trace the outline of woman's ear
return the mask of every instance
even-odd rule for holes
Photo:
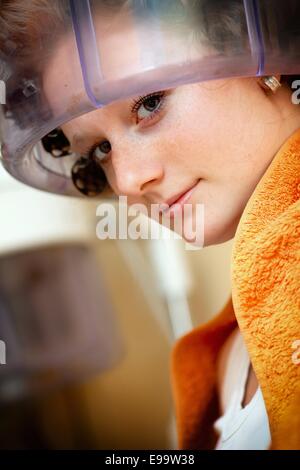
[[[281,86],[281,82],[280,84],[281,79],[281,75],[273,75],[271,76],[264,76],[259,78],[258,81],[258,82],[262,89],[264,89],[266,91],[272,91],[274,94]]]

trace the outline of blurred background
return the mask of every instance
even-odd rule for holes
[[[176,449],[177,444],[174,412],[170,382],[170,353],[177,338],[218,313],[230,295],[230,261],[232,242],[195,251],[189,251],[181,240],[99,240],[96,235],[98,201],[80,200],[47,194],[30,188],[14,180],[0,168],[0,338],[1,344],[0,379],[0,449]]]

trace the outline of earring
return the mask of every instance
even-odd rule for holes
[[[271,90],[275,94],[278,89],[278,88],[282,86],[280,82],[276,76],[265,76],[260,78],[260,83],[264,89],[269,91]]]

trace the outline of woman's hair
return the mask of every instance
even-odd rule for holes
[[[0,59],[5,60],[14,67],[19,68],[35,69],[43,60],[43,55],[55,37],[62,34],[68,15],[68,1],[64,0],[0,0]]]

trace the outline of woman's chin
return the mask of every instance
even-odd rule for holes
[[[205,225],[204,230],[204,247],[221,244],[226,242],[234,238],[238,225],[240,218],[240,216],[226,224],[224,223],[217,223],[209,225],[209,224]]]
[[[205,217],[201,225],[197,225],[197,229],[193,231],[184,231],[182,237],[186,242],[191,244],[196,247],[201,248],[207,247],[212,245],[216,245],[224,243],[234,238],[240,219],[240,215],[232,220],[233,219],[224,220],[224,217],[217,220],[210,220]]]
[[[182,219],[176,217],[165,220],[158,220],[161,224],[177,234],[186,242],[198,248],[201,248],[224,243],[234,238],[239,222],[241,215],[240,211],[237,215],[225,211],[221,213],[212,215],[209,210],[205,211],[204,205],[202,205],[202,210],[199,209],[196,214],[194,208],[193,209],[192,213]]]

